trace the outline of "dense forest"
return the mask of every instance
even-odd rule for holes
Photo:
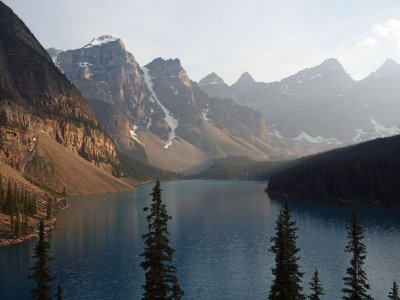
[[[284,162],[278,161],[267,161],[263,162],[255,161],[249,158],[241,156],[226,157],[228,158],[215,159],[210,167],[203,171],[197,174],[190,176],[190,178],[213,179],[264,179],[268,178],[271,173],[275,171],[284,164]]]
[[[338,199],[349,201],[380,203],[400,203],[400,158],[398,154],[400,150],[400,135],[388,138],[382,138],[343,148],[304,158],[291,163],[271,177],[268,187],[268,192],[272,195],[288,195],[301,197]]]

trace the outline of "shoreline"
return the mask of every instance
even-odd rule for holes
[[[47,235],[54,229],[57,219],[54,215],[53,219],[47,220],[44,212],[39,212],[33,217],[30,218],[34,220],[33,225],[33,232],[25,236],[17,238],[13,236],[9,236],[9,233],[4,231],[0,231],[0,236],[5,236],[0,239],[0,247],[5,247],[21,243],[30,240],[34,239],[38,237],[37,226],[42,219],[45,223],[45,230]],[[136,185],[146,184],[152,181],[147,182],[134,182],[131,189],[122,189],[118,191],[113,191],[96,193],[70,194],[64,198],[60,198],[56,200],[58,205],[56,209],[55,208],[55,213],[69,208],[70,206],[68,203],[62,204],[62,201],[64,201],[71,197],[82,195],[91,195],[112,193],[128,191],[136,191]],[[5,224],[3,219],[7,218],[8,220],[10,217],[10,215],[1,214],[3,218],[0,218],[0,221],[3,221],[3,225]],[[9,223],[8,226],[7,231],[9,231]]]

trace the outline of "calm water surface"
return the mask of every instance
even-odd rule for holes
[[[178,269],[178,277],[186,295],[184,299],[266,299],[272,279],[271,270],[275,258],[266,250],[270,247],[269,238],[274,234],[274,224],[278,210],[282,208],[284,201],[268,198],[264,193],[264,182],[249,181],[195,181],[162,182],[163,194],[169,213],[173,218],[169,224],[172,247],[176,249],[174,261]],[[51,265],[51,269],[63,286],[65,299],[139,299],[142,293],[141,286],[144,282],[144,273],[139,266],[143,244],[141,236],[147,229],[143,207],[149,204],[149,195],[153,184],[139,186],[137,191],[110,194],[74,197],[69,200],[73,207],[58,214],[57,227],[51,236],[51,254],[55,259]],[[342,278],[348,265],[349,258],[343,251],[346,242],[346,227],[353,208],[360,214],[365,231],[365,242],[368,252],[365,268],[372,288],[371,293],[375,299],[385,299],[393,281],[400,281],[400,221],[398,208],[292,200],[293,218],[297,221],[299,238],[298,244],[301,248],[301,268],[304,273],[305,292],[315,267],[319,269],[326,293],[325,299],[341,299]],[[32,282],[27,280],[28,267],[34,263],[30,256],[36,241],[31,241],[0,249],[0,299],[28,299]]]

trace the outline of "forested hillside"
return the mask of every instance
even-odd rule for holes
[[[299,160],[272,176],[268,186],[268,192],[273,195],[286,195],[317,198],[331,198],[349,201],[383,203],[400,203],[400,158],[398,154],[400,150],[400,135],[388,138],[382,138],[356,145],[331,151]]]

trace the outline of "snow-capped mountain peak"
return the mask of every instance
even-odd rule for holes
[[[118,39],[109,35],[105,35],[95,38],[93,38],[90,43],[84,46],[84,48],[90,48],[94,46],[98,46],[111,42],[118,40]]]

